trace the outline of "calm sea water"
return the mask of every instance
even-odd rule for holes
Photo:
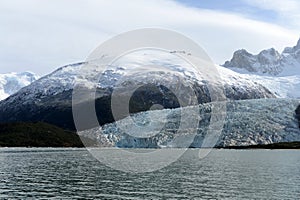
[[[202,160],[197,159],[197,150],[190,150],[179,160],[167,167],[155,172],[137,174],[127,173],[111,169],[100,163],[95,159],[85,149],[70,149],[0,148],[0,199],[14,198],[21,199],[34,199],[38,198],[51,199],[62,199],[66,198],[73,199],[81,198],[88,199],[300,199],[300,150],[215,150]]]

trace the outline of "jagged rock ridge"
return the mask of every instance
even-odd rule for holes
[[[226,61],[223,65],[224,67],[229,68],[236,71],[244,73],[251,73],[263,75],[282,76],[300,74],[300,43],[300,38],[296,46],[292,47],[286,47],[281,54],[273,48],[261,51],[259,54],[255,55],[252,54],[243,49],[234,52],[232,59],[230,61]]]

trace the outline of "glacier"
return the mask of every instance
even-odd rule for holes
[[[300,131],[297,119],[295,117],[295,110],[299,104],[299,100],[287,99],[278,99],[258,99],[231,101],[226,102],[226,115],[223,126],[218,139],[215,144],[216,147],[243,146],[261,144],[268,144],[282,142],[300,141]],[[79,135],[91,138],[97,142],[98,146],[105,147],[136,148],[151,148],[174,147],[186,147],[185,144],[179,143],[185,139],[180,139],[179,142],[174,142],[174,138],[179,137],[177,131],[179,126],[182,109],[191,109],[186,107],[184,108],[168,109],[144,112],[133,115],[119,121],[101,126],[91,129],[79,132]],[[199,115],[200,119],[199,126],[192,130],[186,130],[182,137],[189,140],[191,135],[194,139],[188,147],[201,147],[205,138],[209,137],[208,132],[210,124],[212,107],[220,102],[212,102],[199,105]],[[120,123],[123,126],[144,126],[147,130],[151,130],[158,134],[152,135],[145,135],[145,137],[137,137],[124,131],[124,129],[120,128]],[[189,115],[190,119],[198,117],[194,115]],[[135,124],[127,124],[132,122],[133,120]],[[128,118],[135,119],[130,121]]]

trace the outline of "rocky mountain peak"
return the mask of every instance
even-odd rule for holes
[[[272,65],[277,64],[280,59],[281,56],[280,53],[273,48],[269,48],[271,49],[264,50],[260,52],[257,56],[257,59],[259,63],[266,65]]]
[[[281,54],[273,48],[267,49],[262,51],[256,55],[253,55],[245,50],[244,49],[234,52],[232,59],[230,61],[226,61],[223,65],[224,67],[232,69],[232,70],[244,73],[253,73],[263,75],[270,75],[274,76],[281,75],[295,75],[292,73],[299,71],[295,69],[300,68],[300,39],[299,39],[296,46],[292,47],[286,47]]]
[[[233,56],[231,60],[230,61],[226,61],[224,65],[225,67],[230,68],[237,66],[240,66],[240,68],[243,68],[249,71],[250,72],[255,72],[255,70],[252,66],[255,61],[255,57],[250,53],[248,52],[244,49],[240,49],[240,50],[235,51]]]

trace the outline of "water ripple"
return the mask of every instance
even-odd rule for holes
[[[171,165],[156,172],[139,174],[132,174],[114,170],[102,165],[83,149],[26,149],[22,148],[10,149],[0,148],[0,198],[6,199],[13,198],[22,199],[26,198],[33,199],[37,198],[44,199],[143,199],[297,199],[300,195],[300,152],[296,150],[276,150],[272,151],[262,150],[237,151],[233,150],[216,150],[203,160],[197,159],[197,150],[190,150],[179,160]]]

